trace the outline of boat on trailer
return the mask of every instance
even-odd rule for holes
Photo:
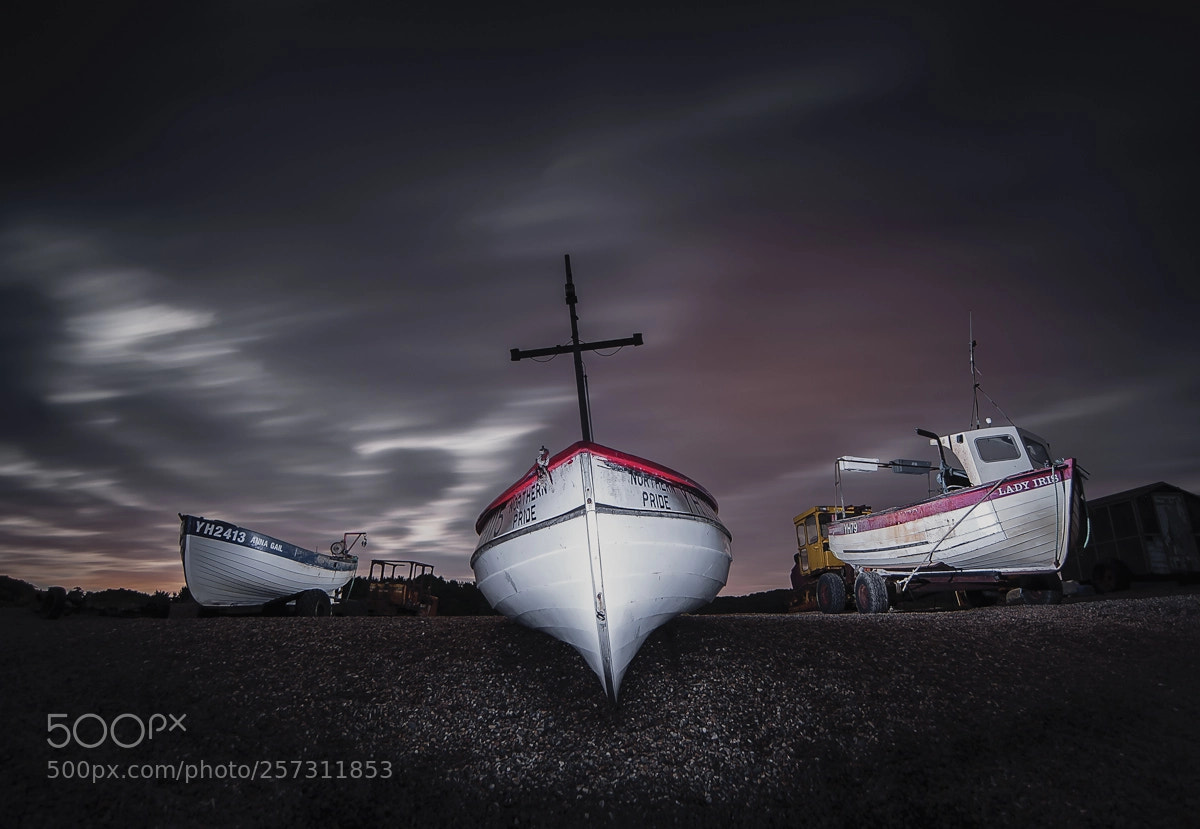
[[[191,596],[204,608],[225,609],[279,606],[295,600],[298,615],[328,615],[335,595],[353,579],[357,570],[358,558],[347,551],[357,543],[365,544],[365,533],[346,533],[341,541],[333,542],[329,553],[314,552],[259,532],[228,522],[180,513],[180,546],[186,583]]]
[[[615,705],[626,670],[649,634],[672,618],[710,603],[726,583],[732,558],[730,533],[720,521],[716,499],[697,482],[665,466],[593,442],[580,354],[583,350],[641,344],[641,336],[588,344],[579,342],[573,280],[567,256],[567,303],[571,308],[572,345],[512,353],[513,360],[556,353],[574,353],[583,439],[552,456],[543,446],[531,468],[484,509],[475,524],[480,539],[470,561],[478,587],[494,609],[517,622],[550,635],[574,647],[599,678],[607,696]]]
[[[829,551],[852,569],[854,598],[859,612],[872,613],[888,611],[893,595],[954,590],[977,600],[987,589],[1019,587],[1026,602],[1055,604],[1062,599],[1062,569],[1072,551],[1086,545],[1088,521],[1084,495],[1085,473],[1074,458],[1054,459],[1048,441],[1018,425],[994,426],[990,417],[980,424],[979,395],[983,392],[978,381],[973,331],[969,349],[974,395],[972,429],[943,436],[920,428],[915,431],[938,449],[940,494],[917,503],[865,514],[842,514],[828,526]],[[839,504],[843,504],[841,471],[869,471],[890,467],[894,472],[919,473],[933,470],[931,462],[916,460],[881,462],[872,458],[839,458],[835,466],[835,487]],[[959,468],[948,463],[947,451],[958,461]]]
[[[827,528],[831,553],[855,569],[854,597],[861,612],[880,612],[889,609],[887,582],[891,580],[897,591],[928,589],[972,590],[1011,584],[1028,588],[1041,601],[1061,600],[1060,572],[1072,547],[1080,541],[1086,517],[1083,501],[1082,471],[1073,458],[1052,460],[1047,442],[1030,431],[1014,426],[1000,426],[938,436],[923,430],[917,431],[938,445],[942,459],[942,494],[914,504],[836,520]],[[965,469],[965,478],[944,461],[949,449]],[[851,464],[862,464],[865,459],[851,459]]]

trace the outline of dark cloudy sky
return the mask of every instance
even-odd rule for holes
[[[983,387],[1007,414],[1086,466],[1093,497],[1160,480],[1200,492],[1200,340],[1197,335],[1195,17],[1145,4],[974,8],[835,3],[536,10],[354,2],[106,3],[41,3],[35,16],[6,22],[0,173],[0,572],[44,585],[178,590],[184,584],[177,546],[179,511],[231,520],[305,546],[323,548],[347,530],[367,530],[365,557],[420,558],[448,578],[468,579],[476,514],[531,463],[540,444],[556,451],[579,437],[571,359],[512,363],[508,351],[567,341],[562,254],[572,255],[585,340],[645,334],[645,346],[587,358],[597,441],[675,467],[712,490],[735,540],[728,595],[787,586],[795,512],[832,498],[836,456],[934,457],[913,429],[960,430],[971,425],[970,324]],[[849,494],[879,506],[925,495],[924,479],[895,475]]]

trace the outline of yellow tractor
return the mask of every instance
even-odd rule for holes
[[[865,515],[872,509],[865,505],[853,505],[840,508],[832,506],[816,506],[794,517],[798,547],[791,573],[793,595],[788,612],[800,612],[818,609],[825,613],[838,613],[853,603],[854,570],[832,554],[829,549],[827,530],[829,523],[838,518]]]

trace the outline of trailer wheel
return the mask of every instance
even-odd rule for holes
[[[331,616],[331,600],[325,592],[317,589],[311,589],[300,594],[296,601],[296,615],[306,617]]]
[[[855,599],[858,612],[864,614],[886,613],[889,608],[889,601],[887,585],[883,578],[875,572],[865,571],[859,574],[855,581]]]
[[[962,592],[966,606],[970,608],[981,608],[994,606],[999,602],[1000,596],[997,591],[987,590],[970,590]]]
[[[818,609],[823,613],[830,614],[840,613],[844,610],[846,602],[846,591],[844,583],[839,575],[832,573],[824,573],[818,579],[816,592]]]
[[[1061,590],[1049,588],[1045,589],[1021,588],[1020,592],[1023,602],[1028,605],[1056,605],[1061,604],[1063,595]]]
[[[1092,584],[1098,593],[1110,593],[1128,588],[1131,580],[1131,575],[1127,566],[1119,560],[1114,559],[1094,565],[1092,575]]]
[[[1057,605],[1062,602],[1063,594],[1060,580],[1053,576],[1031,576],[1021,579],[1019,585],[1019,593],[1022,603],[1029,605]]]

